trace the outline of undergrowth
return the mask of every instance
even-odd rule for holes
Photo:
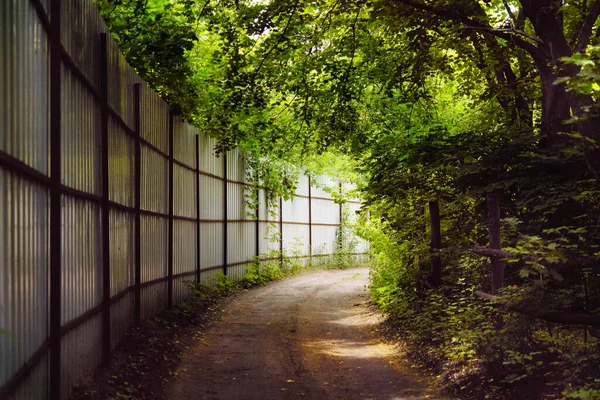
[[[489,262],[483,258],[467,253],[460,256],[445,254],[444,284],[434,289],[426,283],[427,257],[422,256],[419,247],[407,241],[396,243],[387,236],[373,233],[372,247],[375,254],[371,272],[371,293],[373,301],[388,315],[390,334],[407,344],[413,362],[439,376],[444,387],[465,399],[538,399],[555,398],[600,399],[600,357],[599,332],[587,327],[561,325],[507,311],[503,306],[475,296],[474,292],[486,284]],[[540,280],[526,286],[509,285],[498,294],[504,299],[526,309],[565,309],[561,299],[567,298],[566,287],[554,281]]]

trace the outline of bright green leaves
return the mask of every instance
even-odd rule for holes
[[[192,49],[197,38],[194,28],[195,14],[195,2],[191,0],[168,1],[164,0],[125,0],[121,1],[95,0],[114,38],[129,62],[148,83],[180,113],[188,119],[195,113],[197,101],[197,88],[192,81],[192,72],[186,56],[187,51]]]

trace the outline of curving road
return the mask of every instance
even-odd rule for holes
[[[321,271],[293,277],[259,288],[248,291],[228,302],[221,319],[207,330],[206,334],[185,356],[169,393],[169,398],[175,400],[194,399],[257,399],[441,399],[424,383],[420,383],[398,357],[399,350],[378,339],[376,328],[381,321],[381,315],[368,307],[368,268],[356,268],[344,270]]]

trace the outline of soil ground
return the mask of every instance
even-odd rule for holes
[[[408,365],[408,357],[403,348],[384,338],[385,325],[381,313],[370,303],[366,287],[368,280],[368,268],[355,268],[344,270],[319,271],[296,276],[261,287],[239,292],[230,297],[206,301],[198,312],[178,307],[167,310],[131,329],[116,349],[110,366],[99,369],[95,375],[81,380],[73,392],[72,399],[112,400],[249,399],[444,399],[426,378],[420,377]]]
[[[419,380],[402,359],[402,349],[385,342],[378,330],[382,320],[381,314],[370,304],[366,287],[368,280],[368,268],[322,271],[293,277],[259,288],[247,291],[225,305],[220,319],[210,326],[195,345],[185,352],[166,393],[167,398],[175,400],[196,399],[405,399],[443,398],[428,382]]]

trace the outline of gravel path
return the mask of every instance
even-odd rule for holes
[[[236,297],[226,305],[221,319],[208,329],[205,336],[185,355],[169,392],[169,398],[174,400],[209,399],[261,400],[284,399],[442,399],[426,383],[420,382],[399,357],[401,351],[379,338],[376,327],[381,323],[381,315],[370,307],[366,287],[368,280],[368,268],[355,268],[344,270],[321,271],[297,276],[246,292]]]

